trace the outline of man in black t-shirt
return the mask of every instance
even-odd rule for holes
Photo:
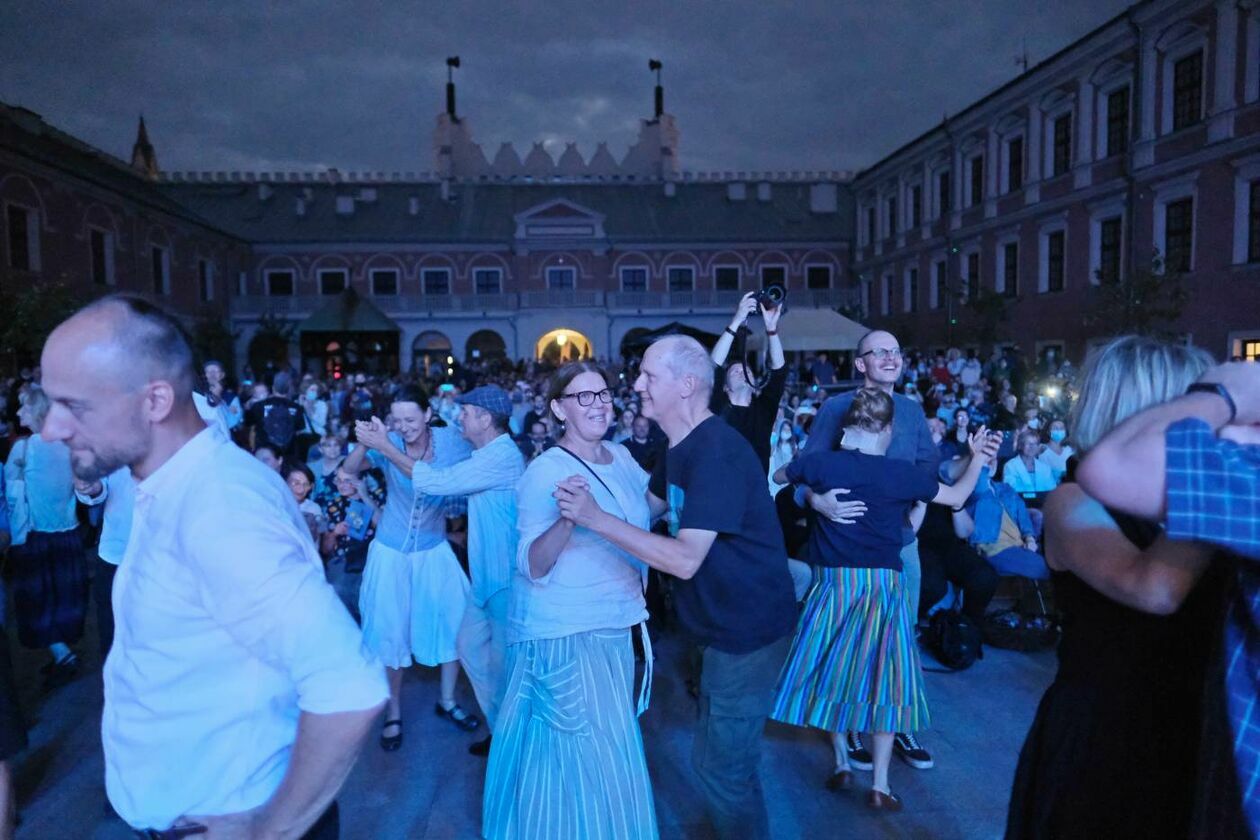
[[[558,485],[556,495],[562,516],[604,537],[652,567],[677,577],[673,590],[678,622],[701,647],[703,660],[700,690],[700,713],[693,751],[693,767],[720,838],[768,838],[767,814],[758,776],[761,737],[797,615],[783,538],[761,465],[747,440],[708,410],[714,369],[699,342],[684,336],[669,336],[656,341],[646,352],[635,387],[641,396],[643,414],[658,423],[671,443],[650,484],[653,514],[669,513],[670,536],[652,534],[600,509],[590,495],[585,477],[575,474]]]
[[[295,455],[297,435],[305,429],[305,415],[302,408],[289,398],[291,385],[287,374],[278,374],[274,382],[271,396],[252,405],[247,411],[246,418],[251,430],[251,450],[256,449],[260,446],[269,446],[283,459],[291,458]]]
[[[710,409],[748,440],[759,458],[763,471],[768,472],[771,447],[770,439],[787,378],[787,370],[782,342],[778,333],[778,324],[783,307],[767,309],[758,305],[755,292],[750,292],[742,298],[730,324],[716,342],[710,357],[717,368]],[[767,336],[769,377],[761,391],[755,391],[751,379],[751,374],[742,357],[723,367],[739,330],[753,313],[760,310]]]

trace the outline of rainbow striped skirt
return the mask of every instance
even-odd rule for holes
[[[887,569],[814,567],[814,576],[787,660],[779,679],[772,719],[793,725],[813,727],[833,732],[912,732],[928,727],[929,715],[910,609],[905,593],[902,573]]]

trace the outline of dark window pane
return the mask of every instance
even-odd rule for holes
[[[946,286],[947,263],[944,261],[938,261],[935,265],[933,281],[935,285],[935,300],[933,308],[940,308],[947,293]]]
[[[938,174],[937,185],[940,209],[942,216],[952,210],[952,187],[950,174],[949,170]]]
[[[1071,143],[1072,117],[1071,113],[1067,113],[1054,120],[1053,127],[1053,175],[1058,176],[1067,172],[1071,164]]]
[[[422,271],[422,292],[426,295],[450,295],[450,271],[433,269]]]
[[[1012,242],[1005,245],[1003,249],[1003,293],[1006,297],[1015,298],[1018,294],[1019,243]]]
[[[294,274],[289,271],[272,271],[267,276],[267,282],[270,296],[288,296],[294,294]]]
[[[620,272],[621,286],[623,292],[642,292],[647,291],[648,269],[640,267],[622,268]]]
[[[1052,292],[1064,290],[1064,274],[1065,232],[1060,231],[1049,234],[1047,241],[1047,281],[1047,290]]]
[[[876,228],[876,209],[872,206],[867,209],[867,238],[868,244],[873,244],[878,238],[878,234]]]
[[[324,271],[319,274],[320,289],[321,295],[336,295],[344,292],[347,286],[347,272],[340,270],[334,271]]]
[[[90,235],[91,269],[93,284],[103,285],[108,284],[106,250],[106,236],[104,232],[97,230],[91,230]]]
[[[978,298],[980,294],[981,281],[980,272],[980,255],[976,253],[967,254],[966,262],[967,268],[967,295],[969,300],[974,300]]]
[[[1009,191],[1014,191],[1022,188],[1024,171],[1024,142],[1022,137],[1015,137],[1008,144],[1007,176]]]
[[[31,264],[29,249],[29,218],[26,210],[10,204],[7,208],[7,218],[9,257],[9,265],[16,269],[25,271],[30,269]]]
[[[762,289],[772,285],[778,285],[786,288],[786,268],[779,266],[765,266],[761,268]]]
[[[474,294],[481,295],[499,294],[502,290],[502,271],[498,269],[479,269],[474,271]]]
[[[1201,120],[1202,100],[1202,65],[1203,53],[1201,50],[1177,61],[1174,66],[1173,73],[1173,130],[1179,130],[1197,123]]]
[[[1123,153],[1128,150],[1129,132],[1129,87],[1125,86],[1109,94],[1107,101],[1107,117],[1106,154],[1109,156]]]
[[[715,288],[720,291],[737,291],[740,287],[740,271],[738,267],[718,267],[715,271]],[[646,270],[644,273],[646,279]]]
[[[1121,261],[1122,233],[1121,219],[1117,217],[1105,219],[1100,222],[1100,249],[1099,282],[1103,284],[1115,283],[1119,278]]]
[[[670,292],[689,292],[694,290],[694,270],[688,267],[669,267],[667,271],[668,287]]]
[[[1250,182],[1249,212],[1248,262],[1260,262],[1260,180]]]
[[[371,283],[373,295],[389,296],[398,294],[398,274],[397,270],[382,269],[380,270],[375,270],[371,272]]]
[[[916,227],[922,224],[922,190],[921,186],[916,185],[911,188],[911,224]]]
[[[970,173],[970,205],[973,206],[982,201],[984,196],[984,156],[976,156],[969,161]]]
[[[807,268],[807,289],[827,289],[831,287],[831,280],[832,274],[830,266],[811,266]]]
[[[1190,270],[1193,241],[1193,199],[1188,197],[1167,204],[1165,210],[1166,250],[1166,264],[1169,269],[1182,272]]]
[[[164,257],[164,250],[158,246],[151,248],[151,270],[153,286],[153,290],[155,294],[165,294],[167,289],[166,276],[166,263]]]
[[[887,207],[888,235],[892,236],[898,231],[897,216],[897,201],[895,197],[887,200]]]
[[[917,312],[918,306],[918,273],[917,269],[909,269],[907,277],[907,300],[908,304],[907,311],[912,313]]]
[[[200,301],[204,302],[210,301],[212,297],[211,280],[212,281],[210,264],[204,260],[198,260],[198,274]]]

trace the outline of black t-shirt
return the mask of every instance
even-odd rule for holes
[[[622,442],[633,458],[646,472],[651,473],[655,470],[657,464],[662,458],[667,448],[667,439],[650,436],[645,442],[640,443],[632,437]]]
[[[718,532],[716,538],[700,568],[690,580],[676,580],[673,589],[677,615],[684,629],[699,643],[729,653],[741,654],[757,650],[791,632],[796,620],[794,593],[781,529],[766,484],[766,478],[749,443],[719,417],[705,419],[659,461],[651,483],[652,492],[669,503],[671,534],[685,528]]]
[[[843,449],[836,451],[811,453],[795,459],[787,468],[788,481],[807,485],[817,493],[841,487],[852,490],[844,501],[865,501],[868,511],[853,524],[841,525],[811,514],[809,558],[813,565],[852,568],[883,568],[902,571],[900,553],[904,543],[902,531],[909,503],[919,500],[929,501],[936,496],[939,486],[935,476],[910,462]]]
[[[723,392],[721,400],[716,399],[721,387],[719,383],[722,377],[716,377],[715,385],[715,412],[751,444],[762,466],[762,471],[767,473],[771,451],[770,437],[774,431],[774,424],[787,380],[787,365],[771,371],[767,383],[760,393],[755,394],[749,406],[737,406],[729,402]],[[717,372],[722,375],[722,368]]]
[[[252,406],[247,413],[247,422],[256,430],[255,446],[267,445],[273,447],[280,456],[292,456],[297,435],[305,427],[305,416],[301,407],[290,399],[278,396],[272,396]]]

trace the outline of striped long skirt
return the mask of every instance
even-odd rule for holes
[[[494,737],[487,773],[483,807],[483,835],[494,840],[581,838],[585,840],[629,840],[658,837],[652,790],[634,704],[634,659],[629,629],[591,631],[557,639],[533,640],[511,645],[506,654],[507,685]]]
[[[928,726],[929,716],[910,610],[901,572],[885,569],[817,567],[793,643],[779,679],[772,718],[788,724],[813,727],[833,732],[913,732]]]
[[[10,548],[9,556],[12,579],[11,583],[19,641],[26,648],[44,647],[57,642],[73,644],[79,641],[83,634],[88,603],[89,581],[82,532],[77,528],[61,532],[30,532],[24,544]]]

